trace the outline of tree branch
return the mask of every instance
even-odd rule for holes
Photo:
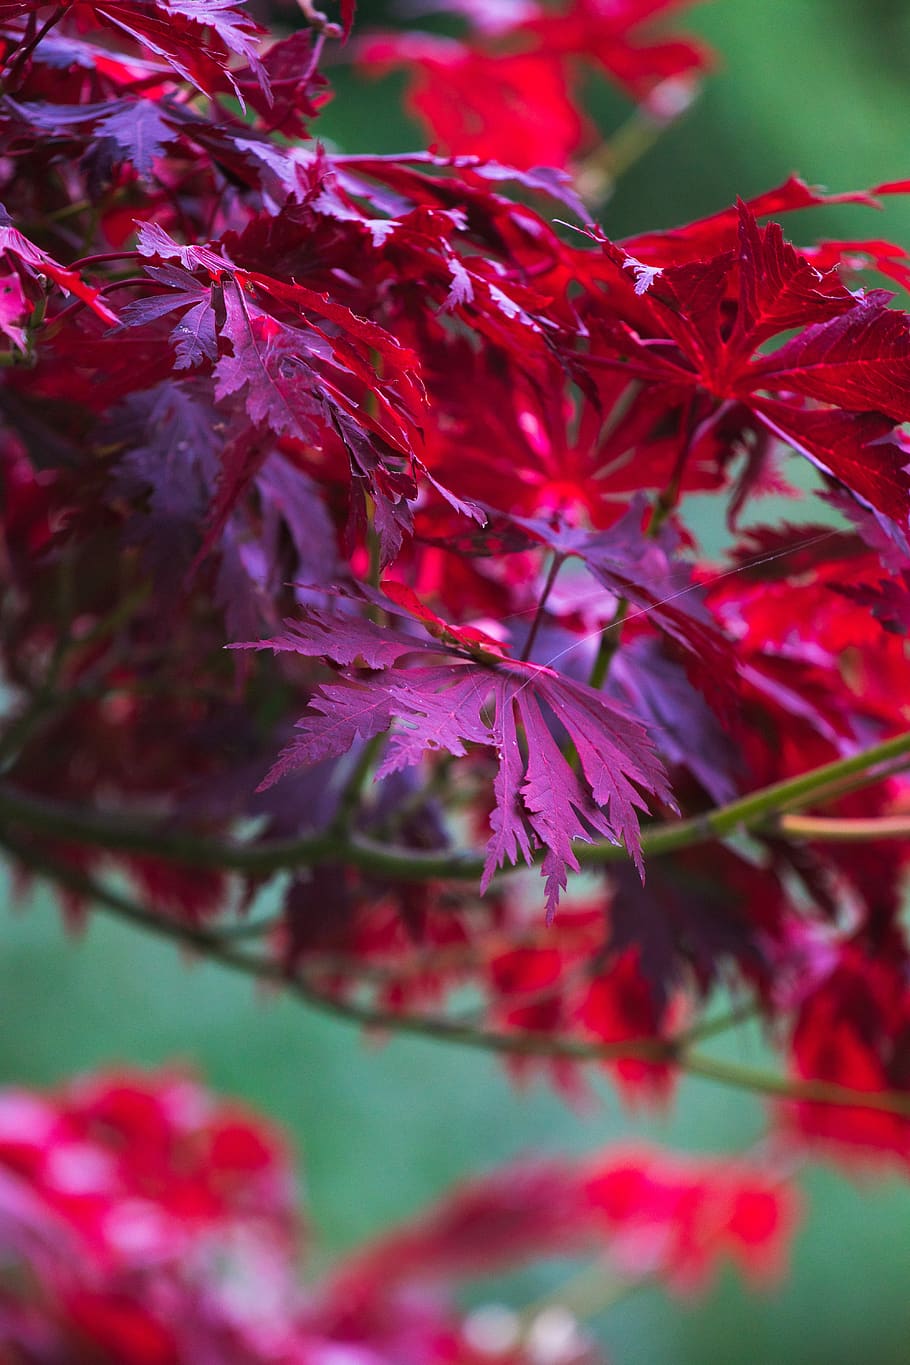
[[[473,850],[429,852],[379,844],[354,834],[347,837],[325,834],[253,843],[208,838],[154,821],[152,817],[125,819],[114,814],[63,806],[30,796],[8,784],[0,784],[0,829],[36,832],[66,842],[118,852],[143,853],[186,865],[257,875],[340,860],[365,872],[399,881],[447,880],[468,882],[480,878],[484,857]],[[856,778],[870,784],[880,779],[879,766],[910,753],[910,732],[904,732],[860,752],[766,787],[707,812],[687,819],[653,824],[642,831],[642,849],[646,858],[663,856],[726,837],[740,831],[772,830],[793,835],[792,816],[778,817],[778,812],[811,804],[817,793],[843,780]],[[593,868],[626,859],[625,846],[595,842],[574,845],[580,865]],[[538,850],[536,861],[543,859],[544,851]]]

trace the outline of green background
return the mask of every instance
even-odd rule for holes
[[[40,895],[4,918],[5,950],[0,958],[0,1083],[44,1084],[96,1065],[184,1060],[214,1086],[257,1106],[292,1132],[301,1157],[301,1181],[311,1213],[314,1267],[441,1193],[452,1180],[529,1150],[586,1151],[630,1134],[708,1153],[746,1148],[762,1133],[763,1106],[752,1098],[695,1081],[684,1083],[670,1115],[623,1113],[612,1090],[599,1083],[586,1110],[574,1111],[539,1083],[519,1093],[491,1058],[397,1039],[382,1048],[281,998],[267,996],[217,969],[181,961],[175,951],[98,917],[78,941],[67,940],[50,899]],[[910,9],[903,0],[714,0],[683,18],[719,52],[719,66],[697,105],[624,179],[601,219],[612,235],[670,225],[767,188],[793,171],[837,191],[910,176],[909,115]],[[910,1357],[910,1190],[894,1178],[855,1180],[816,1166],[804,1181],[807,1216],[796,1241],[792,1273],[778,1290],[758,1297],[745,1293],[731,1273],[695,1304],[647,1291],[615,1307],[595,1325],[615,1365],[729,1365],[740,1361],[797,1365],[906,1365]],[[420,136],[396,111],[397,82],[362,83],[339,71],[337,101],[324,113],[324,133],[343,149],[390,151],[419,146]],[[910,205],[892,201],[886,214],[840,208],[804,217],[791,230],[797,235],[887,236],[910,245]],[[478,1292],[480,1300],[500,1291],[518,1304],[548,1287],[541,1270]],[[750,1036],[727,1045],[743,1061],[760,1061],[759,1041]],[[622,112],[616,100],[599,98],[598,107],[614,118]]]

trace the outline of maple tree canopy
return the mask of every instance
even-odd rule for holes
[[[769,1093],[774,1152],[811,1150],[905,1168],[910,1157],[910,958],[901,908],[909,839],[910,325],[897,294],[910,285],[910,256],[887,240],[792,244],[787,215],[833,202],[873,205],[908,182],[832,196],[795,179],[699,221],[614,242],[580,192],[600,175],[595,128],[579,106],[580,80],[595,73],[619,87],[654,129],[683,111],[712,58],[697,42],[667,32],[684,0],[451,1],[460,33],[353,30],[353,0],[327,16],[300,0],[302,28],[267,33],[236,0],[0,0],[0,323],[4,728],[0,743],[0,841],[18,877],[49,880],[71,925],[104,910],[361,1023],[487,1047],[573,1091],[585,1062],[604,1066],[629,1098],[668,1098],[681,1070]],[[696,1287],[725,1249],[760,1278],[777,1268],[796,1210],[779,1163],[686,1164],[644,1149],[481,1177],[428,1215],[367,1249],[304,1302],[281,1268],[281,1311],[268,1344],[219,1283],[201,1320],[212,1246],[229,1236],[252,1279],[290,1264],[295,1226],[280,1147],[251,1120],[225,1115],[187,1078],[105,1078],[51,1097],[0,1094],[0,1230],[35,1282],[33,1300],[0,1305],[23,1361],[327,1361],[338,1343],[371,1342],[369,1361],[471,1364],[487,1357],[444,1293],[418,1310],[410,1288],[608,1241],[622,1273]],[[403,65],[408,106],[428,126],[432,152],[344,155],[318,140],[328,51],[371,75]],[[761,1020],[780,1059],[776,1072],[731,1066],[710,1053],[706,1040],[747,1017]],[[87,1144],[100,1175],[91,1199],[55,1183],[56,1163]],[[713,559],[700,546],[706,496],[728,541]],[[115,1235],[142,1199],[148,1245]],[[793,517],[764,521],[761,497],[791,496]],[[519,1332],[495,1359],[540,1362]],[[467,1022],[453,1000],[467,988],[476,1005]]]

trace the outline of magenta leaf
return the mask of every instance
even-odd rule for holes
[[[492,826],[482,884],[485,890],[498,866],[542,848],[549,915],[554,913],[569,870],[578,868],[572,840],[590,841],[597,835],[625,844],[643,876],[637,812],[647,809],[641,790],[672,806],[663,770],[643,726],[603,694],[542,667],[506,660],[496,664],[476,662],[448,646],[314,610],[299,622],[288,623],[282,635],[242,648],[269,648],[329,659],[338,666],[368,667],[378,670],[368,679],[351,676],[341,683],[319,687],[309,702],[312,713],[298,722],[299,736],[285,749],[263,783],[266,787],[294,768],[345,752],[356,741],[384,732],[397,720],[378,777],[419,762],[428,752],[443,751],[464,758],[469,744],[493,749],[497,755]],[[409,653],[441,655],[443,663],[406,667],[400,661]],[[581,771],[576,771],[563,750],[566,743],[576,751]],[[520,748],[519,727],[527,751]]]
[[[201,285],[186,271],[174,266],[146,267],[149,278],[173,291],[134,300],[121,309],[121,325],[126,326],[140,326],[149,324],[169,314],[184,310],[170,334],[177,358],[175,369],[189,369],[207,360],[213,363],[217,357],[216,319],[213,304],[214,286]]]

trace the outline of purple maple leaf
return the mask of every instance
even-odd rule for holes
[[[310,712],[298,722],[298,737],[284,750],[262,784],[267,787],[295,768],[346,752],[354,743],[394,729],[378,777],[418,763],[427,752],[444,751],[463,758],[470,744],[492,749],[497,755],[492,826],[481,887],[485,891],[498,867],[542,849],[548,914],[554,913],[569,870],[578,870],[573,840],[591,842],[597,835],[626,846],[642,876],[638,812],[646,809],[642,790],[673,806],[663,769],[644,728],[619,705],[596,690],[540,666],[511,660],[479,660],[464,651],[364,621],[315,610],[274,638],[238,647],[288,650],[330,661],[342,669],[364,666],[375,670],[368,678],[348,672],[339,683],[320,686],[310,700]],[[403,659],[421,655],[427,662],[405,665]],[[567,755],[574,748],[578,766]]]

